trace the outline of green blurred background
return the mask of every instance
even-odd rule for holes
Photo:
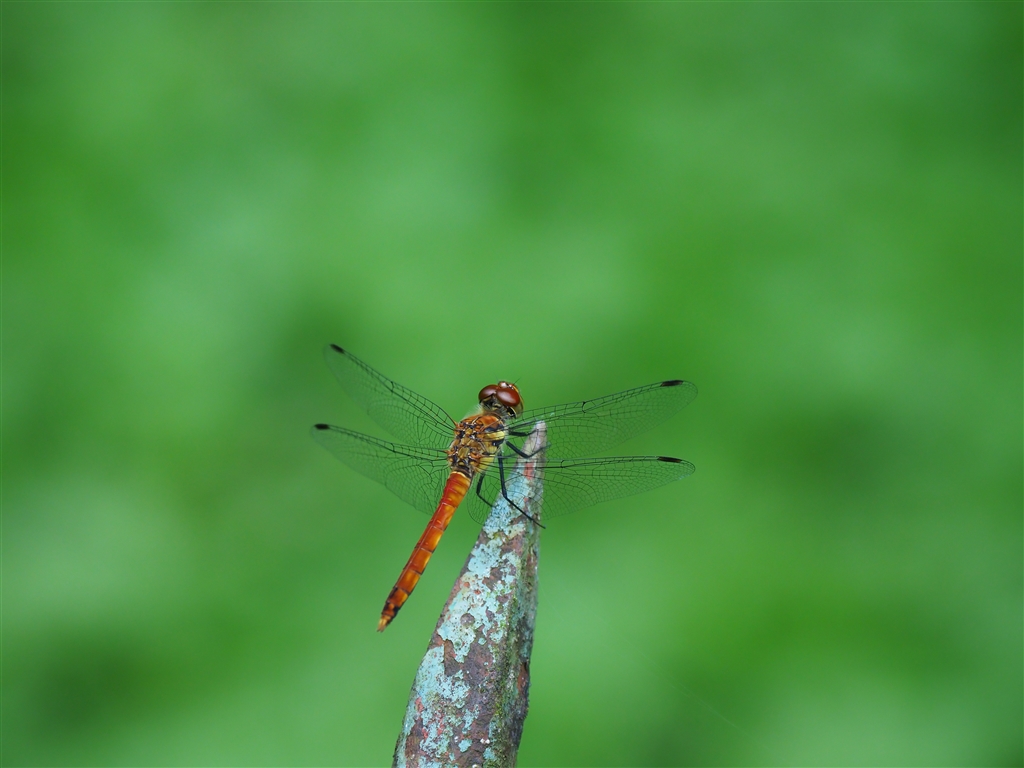
[[[320,354],[333,341],[461,416],[482,384],[517,378],[529,406],[591,397],[666,378],[690,378],[702,393],[683,413],[620,451],[684,456],[698,466],[688,481],[561,519],[542,534],[540,606],[521,765],[1020,765],[1022,761],[1022,7],[1020,3],[810,4],[2,4],[3,322],[3,764],[10,765],[387,765],[415,671],[443,603],[478,531],[468,516],[457,516],[414,597],[384,636],[374,632],[381,605],[426,519],[313,444],[306,429],[320,420],[382,434],[341,392]]]

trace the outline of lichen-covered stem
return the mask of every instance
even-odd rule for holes
[[[539,527],[515,510],[500,495],[448,599],[416,675],[394,757],[394,766],[417,768],[514,766],[528,706],[529,672],[537,598]],[[523,451],[532,458],[519,460],[519,470],[507,485],[510,499],[534,519],[540,519],[542,496],[541,458],[546,434],[541,422],[527,440]]]

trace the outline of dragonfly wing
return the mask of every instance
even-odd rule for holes
[[[382,484],[400,498],[425,514],[433,514],[439,502],[446,481],[451,470],[444,451],[396,444],[342,428],[318,423],[310,429],[312,437],[352,469]]]
[[[445,449],[451,442],[455,423],[443,409],[428,399],[389,379],[339,346],[331,344],[324,348],[324,357],[329,367],[348,394],[383,428],[395,437],[413,444]]]
[[[671,380],[636,388],[596,399],[529,410],[525,412],[510,425],[511,430],[521,436],[528,434],[539,421],[546,421],[548,446],[560,457],[567,458],[597,454],[656,426],[691,402],[697,396],[697,387],[689,381]]]
[[[645,456],[639,457],[577,458],[567,459],[542,459],[542,477],[543,497],[540,520],[545,521],[603,502],[644,492],[691,475],[696,468],[688,461],[667,457]],[[478,477],[466,498],[471,516],[480,522],[484,521],[501,488],[500,469],[504,468],[506,488],[516,474],[515,464],[503,456],[501,465],[497,459],[483,476],[482,483]]]

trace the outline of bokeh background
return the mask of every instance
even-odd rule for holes
[[[321,359],[321,346],[334,341],[460,416],[485,382],[518,379],[529,406],[580,399],[676,376],[697,382],[701,396],[673,420],[620,450],[683,456],[698,466],[687,481],[559,520],[542,534],[540,607],[521,765],[1021,765],[1022,742],[1022,7],[1019,3],[726,4],[138,4],[2,3],[3,396],[3,764],[8,765],[388,765],[414,673],[444,601],[478,531],[458,515],[412,600],[384,636],[374,632],[381,605],[426,519],[339,463],[307,437],[319,420],[382,434],[342,393]]]

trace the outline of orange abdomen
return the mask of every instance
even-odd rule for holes
[[[392,589],[385,603],[378,626],[378,631],[382,632],[392,620],[413,591],[440,539],[450,522],[457,508],[465,496],[471,484],[471,479],[461,472],[455,471],[450,475],[437,508],[420,538],[396,583]]]

